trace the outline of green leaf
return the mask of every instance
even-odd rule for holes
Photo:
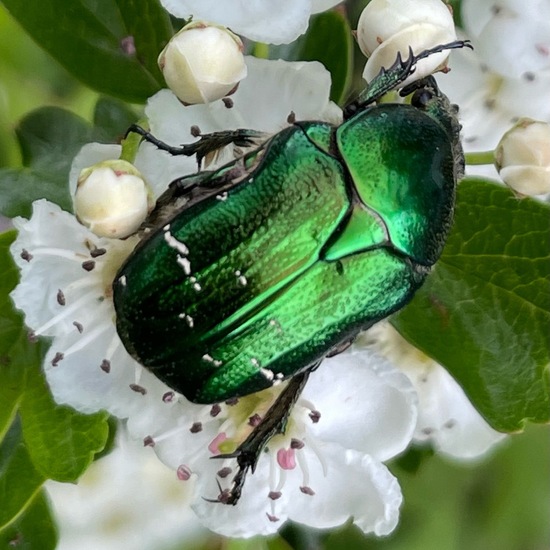
[[[88,415],[78,413],[70,407],[57,405],[50,394],[39,364],[27,373],[27,384],[20,406],[20,413],[22,418],[24,438],[35,467],[46,477],[58,481],[76,481],[94,459],[94,455],[104,448],[109,433],[106,413],[99,413]]]
[[[29,341],[21,316],[15,312],[8,295],[17,282],[18,274],[9,250],[15,231],[0,236],[0,262],[2,278],[0,284],[0,302],[3,306],[0,312],[0,327],[8,327],[8,331],[0,331],[0,352],[4,358],[0,374],[0,394],[8,397],[6,412],[0,415],[5,427],[13,417],[18,404],[26,447],[36,470],[45,477],[63,481],[75,481],[91,462],[95,454],[102,450],[108,438],[108,427],[106,414],[83,415],[66,406],[57,405],[51,396],[41,368],[46,346],[44,342],[33,343]]]
[[[57,531],[50,513],[48,502],[44,490],[40,490],[29,503],[27,508],[9,525],[0,530],[0,547],[5,548],[27,550],[54,550],[57,545]]]
[[[495,429],[507,432],[520,430],[526,421],[547,422],[550,418],[549,374],[550,352],[550,206],[531,199],[518,200],[507,188],[485,181],[472,179],[461,182],[458,191],[455,223],[442,256],[426,283],[408,306],[393,318],[392,322],[406,339],[444,366],[463,388],[473,404]]]
[[[68,176],[73,158],[84,144],[92,141],[92,128],[87,122],[70,112],[56,107],[45,107],[32,112],[24,118],[16,129],[21,148],[24,167],[17,169],[8,169],[0,170],[0,213],[8,217],[24,216],[28,218],[31,213],[31,205],[34,200],[44,198],[56,203],[69,212],[73,207],[68,190]]]
[[[330,99],[338,104],[346,99],[347,91],[350,84],[353,66],[353,43],[351,30],[347,18],[339,11],[331,10],[311,17],[307,33],[291,44],[270,48],[270,58],[281,58],[291,61],[319,61],[330,71],[332,80]]]
[[[94,112],[94,133],[93,140],[103,143],[119,143],[131,124],[135,123],[138,119],[138,115],[125,103],[119,100],[106,97],[100,97],[96,105]]]
[[[46,2],[39,0],[4,0],[5,6],[33,38],[41,46],[55,58],[70,72],[87,85],[101,92],[132,102],[143,102],[162,87],[163,83],[157,68],[153,63],[172,33],[169,17],[157,0],[142,2],[127,0],[73,0],[68,3],[64,0],[50,0]]]
[[[23,510],[28,506],[44,482],[44,477],[35,469],[23,440],[20,419],[16,418],[0,445],[0,504],[0,528],[10,523]]]

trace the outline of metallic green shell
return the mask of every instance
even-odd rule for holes
[[[338,128],[321,122],[298,123],[276,135],[260,151],[215,172],[194,175],[179,182],[198,185],[196,196],[190,191],[187,202],[145,238],[121,269],[113,286],[118,332],[129,353],[164,382],[194,402],[211,403],[258,391],[311,365],[355,335],[409,302],[443,247],[451,215],[456,181],[456,139],[436,117],[409,106],[389,105],[367,109]]]

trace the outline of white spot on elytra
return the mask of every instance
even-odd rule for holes
[[[182,266],[183,270],[186,275],[190,275],[191,271],[191,262],[186,258],[180,255],[178,255],[177,259],[177,263]]]
[[[208,354],[204,354],[202,357],[202,360],[209,362],[213,362],[213,358],[212,356]]]
[[[245,276],[243,276],[240,270],[236,270],[234,273],[237,278],[238,283],[242,286],[246,286],[247,284],[247,280]]]
[[[190,328],[193,328],[194,324],[194,319],[190,316],[184,313],[181,313],[177,316],[181,319],[185,320],[187,324]]]
[[[274,375],[273,371],[264,368],[260,368],[259,372],[269,381],[273,381],[274,377]]]
[[[185,244],[177,239],[171,234],[169,230],[170,226],[168,225],[163,227],[164,233],[164,238],[166,242],[169,246],[177,251],[183,256],[189,255],[189,250]]]
[[[216,199],[220,201],[226,201],[228,197],[228,193],[226,192],[224,192],[216,196]]]
[[[121,286],[125,287],[127,284],[127,280],[126,275],[122,275],[119,279]]]

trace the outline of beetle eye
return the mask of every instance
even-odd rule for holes
[[[418,108],[422,109],[426,107],[429,101],[432,99],[433,95],[427,88],[422,88],[415,91],[411,99],[411,105]]]

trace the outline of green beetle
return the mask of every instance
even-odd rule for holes
[[[375,104],[376,100],[411,75],[418,60],[440,50],[465,46],[464,42],[457,42],[402,59],[381,74],[345,112],[346,121],[338,127],[324,122],[295,122],[252,152],[218,170],[202,172],[174,181],[148,220],[142,241],[120,270],[113,285],[118,335],[131,355],[173,389],[197,403],[213,403],[259,391],[314,366],[325,357],[339,351],[359,333],[408,303],[442,252],[452,219],[455,188],[464,164],[456,112],[431,76],[410,86],[405,92],[415,91],[410,104]],[[255,133],[243,131],[205,137],[207,149],[227,135],[230,142],[246,142]],[[143,132],[147,139],[172,152],[203,154],[196,147],[186,152],[179,148],[170,148]]]

